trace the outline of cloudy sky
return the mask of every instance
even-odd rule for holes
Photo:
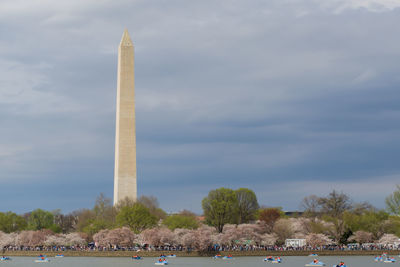
[[[394,0],[204,0],[200,1],[172,0],[76,0],[63,1],[42,0],[2,0],[0,4],[0,185],[0,211],[26,212],[40,207],[49,210],[60,208],[65,212],[93,206],[95,198],[102,192],[112,198],[113,184],[116,91],[117,50],[124,28],[128,29],[135,45],[138,182],[139,195],[155,195],[165,211],[191,210],[201,213],[201,201],[210,190],[221,187],[254,189],[261,205],[281,206],[286,210],[297,210],[302,198],[311,194],[324,195],[335,189],[350,195],[354,201],[368,201],[380,208],[384,208],[384,199],[400,181],[400,26],[400,0]]]

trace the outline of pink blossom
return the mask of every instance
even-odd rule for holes
[[[306,236],[306,240],[307,244],[308,245],[312,247],[319,247],[325,245],[329,245],[334,243],[332,240],[325,235],[323,234],[319,234],[311,233]]]
[[[357,242],[362,244],[363,243],[369,243],[373,241],[373,234],[368,232],[362,231],[356,231],[353,235],[348,238],[349,241],[355,240]]]
[[[400,238],[393,234],[384,234],[378,241],[379,244],[388,245],[394,245],[395,243],[398,244],[400,240],[398,239]]]

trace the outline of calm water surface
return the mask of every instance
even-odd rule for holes
[[[37,266],[78,267],[102,267],[149,266],[153,266],[157,258],[145,258],[142,260],[132,260],[129,258],[121,258],[117,257],[113,258],[93,257],[76,257],[54,258],[49,258],[51,262],[45,263],[35,263],[33,257],[12,257],[12,261],[4,261],[0,262],[0,267],[9,266],[22,266],[26,267]],[[282,264],[274,264],[263,261],[263,257],[240,257],[228,260],[194,257],[186,257],[168,258],[169,266],[178,266],[182,267],[186,266],[201,267],[211,266],[238,267],[256,267],[260,266],[293,267],[301,267],[312,261],[313,257],[296,257],[282,257]],[[374,257],[368,256],[345,256],[341,257],[333,256],[328,256],[324,257],[318,257],[319,260],[325,263],[327,267],[331,267],[335,264],[339,263],[342,259],[348,267],[375,267],[391,265],[398,265],[399,262],[393,264],[389,263],[380,263],[374,261]],[[399,261],[400,257],[394,257]]]

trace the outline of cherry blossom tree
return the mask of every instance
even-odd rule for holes
[[[262,235],[262,230],[259,225],[255,224],[241,224],[237,226],[238,238],[239,243],[244,244],[260,244],[262,239],[261,237]]]
[[[277,238],[276,234],[270,234],[266,233],[261,236],[261,245],[267,246],[271,246],[275,245],[278,238]]]
[[[301,217],[297,218],[290,218],[288,219],[290,223],[294,234],[301,235],[305,235],[311,232],[309,225],[311,222],[312,221],[308,218]]]
[[[163,245],[172,245],[174,241],[174,236],[173,232],[169,229],[165,227],[161,227],[163,228],[160,228],[158,233],[160,237],[160,243]]]
[[[198,250],[202,251],[207,250],[208,247],[212,245],[212,235],[216,232],[214,228],[207,226],[203,226],[193,231],[194,235],[194,241],[192,245],[196,250]]]
[[[143,239],[144,243],[149,244],[155,246],[160,246],[171,245],[177,241],[177,242],[181,242],[181,240],[176,240],[174,233],[169,229],[165,227],[160,227],[162,228],[157,228],[147,229],[145,230],[140,234],[142,239]],[[181,236],[182,238],[182,233]]]
[[[110,245],[110,243],[108,241],[107,236],[110,230],[106,229],[104,229],[93,235],[93,240],[95,241],[95,245],[98,246],[106,247]]]
[[[395,243],[399,243],[399,237],[393,234],[384,234],[378,241],[379,244],[388,245],[394,245]]]
[[[181,236],[181,244],[186,247],[189,248],[193,248],[193,246],[195,242],[197,236],[195,234],[195,230],[189,230],[189,231]]]
[[[179,228],[175,229],[173,233],[174,237],[173,243],[176,245],[182,245],[184,244],[183,237],[187,234],[191,232],[192,231],[188,229],[184,229]]]
[[[105,236],[105,238],[107,241],[107,243],[116,246],[116,245],[121,246],[132,246],[135,240],[135,234],[127,227],[121,227],[123,228],[118,228],[111,230],[109,230]]]
[[[64,245],[71,246],[79,245],[83,245],[87,243],[85,239],[78,233],[72,233],[65,235],[65,241]]]
[[[44,245],[46,238],[53,232],[49,231],[44,231],[40,230],[34,231],[28,230],[30,231],[22,231],[18,236],[16,244],[23,246],[35,247],[37,246]]]
[[[236,242],[235,241],[239,239],[239,234],[237,230],[237,226],[236,225],[228,224],[226,225],[225,226],[221,236],[220,234],[220,245],[232,245]]]
[[[49,246],[61,246],[65,245],[66,242],[65,235],[49,235],[51,236],[47,236],[45,242],[44,240],[44,245]]]
[[[195,230],[189,230],[185,229],[175,230],[174,235],[175,233],[175,242],[177,242],[181,245],[198,250],[206,250],[209,246],[213,245],[214,237],[217,233],[215,228],[203,225],[199,228]]]
[[[158,232],[160,231],[156,228],[150,228],[152,229],[147,229],[141,232],[140,235],[144,243],[147,244],[154,246],[160,246],[161,244],[161,239]]]
[[[16,245],[16,241],[17,235],[16,233],[10,233],[8,234],[0,231],[0,249],[2,249],[7,246],[9,246]]]
[[[222,241],[222,239],[224,235],[223,233],[214,233],[211,235],[212,243],[214,244],[219,244],[217,245],[225,244]]]
[[[368,243],[373,242],[373,234],[368,232],[362,231],[356,231],[353,235],[348,238],[349,241],[351,241],[353,240],[361,244],[364,243]]]
[[[307,244],[308,245],[312,247],[319,247],[325,245],[329,245],[334,243],[329,237],[323,234],[322,234],[311,233],[306,236],[306,240]]]

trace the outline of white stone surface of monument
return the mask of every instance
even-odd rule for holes
[[[135,103],[134,80],[134,48],[131,39],[127,30],[125,30],[122,37],[119,47],[118,56],[118,69],[117,92],[116,119],[115,159],[114,180],[114,205],[126,198],[136,201],[137,197],[137,180],[136,157],[136,142],[135,119]]]

